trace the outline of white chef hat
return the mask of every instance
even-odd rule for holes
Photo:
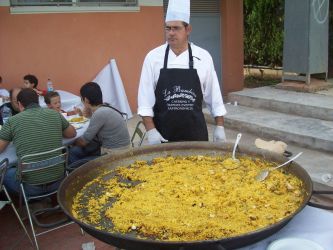
[[[168,7],[167,11],[166,18],[165,22],[172,21],[181,21],[185,22],[189,24],[190,18],[190,0],[169,0]]]

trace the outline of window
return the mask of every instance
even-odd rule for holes
[[[138,1],[136,0],[10,0],[10,3],[12,7],[19,6],[120,6],[125,7],[134,6],[138,6]]]
[[[191,4],[190,9],[191,15],[202,14],[220,14],[220,0],[191,0]],[[168,4],[168,0],[163,0],[164,11],[165,15],[167,10]]]

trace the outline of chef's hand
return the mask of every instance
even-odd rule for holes
[[[148,131],[147,132],[148,142],[150,145],[159,144],[162,142],[168,142],[168,140],[164,139],[161,135],[157,130],[158,129],[154,128]]]
[[[224,128],[223,126],[216,126],[214,130],[213,137],[213,141],[216,142],[226,142],[226,137],[225,133]]]

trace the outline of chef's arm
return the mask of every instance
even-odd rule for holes
[[[142,116],[142,118],[146,131],[148,131],[156,127],[155,126],[155,125],[152,117],[148,116]]]
[[[224,117],[222,116],[216,116],[215,119],[216,126],[224,126]]]

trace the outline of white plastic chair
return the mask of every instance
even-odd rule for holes
[[[25,155],[19,160],[18,169],[21,190],[25,204],[34,239],[35,245],[37,250],[39,249],[37,238],[39,236],[73,223],[74,222],[69,222],[69,218],[62,219],[49,223],[42,223],[38,218],[39,215],[46,213],[58,212],[61,211],[59,204],[51,208],[45,208],[33,210],[30,206],[29,202],[33,200],[40,202],[42,200],[46,198],[51,197],[57,193],[57,190],[46,192],[41,195],[29,195],[25,190],[24,185],[26,184],[38,186],[45,186],[61,180],[65,178],[67,174],[66,170],[68,161],[68,152],[67,147],[64,146],[59,148],[48,151],[35,154]],[[38,233],[34,227],[34,223],[40,227],[47,228],[50,228]]]

